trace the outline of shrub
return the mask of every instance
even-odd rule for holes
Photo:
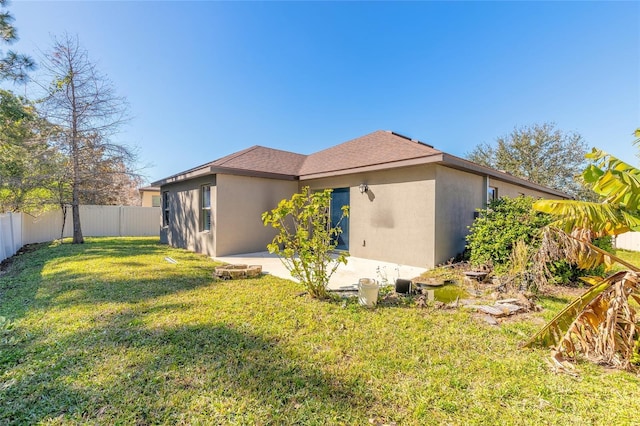
[[[544,214],[533,210],[532,205],[535,200],[531,197],[521,197],[513,198],[503,197],[491,202],[487,209],[478,209],[479,215],[470,227],[470,232],[467,237],[467,247],[470,251],[470,261],[472,265],[493,264],[496,273],[502,273],[508,271],[511,253],[516,242],[523,241],[528,247],[536,247],[539,242],[540,229],[550,223],[552,218]]]
[[[263,213],[262,218],[264,225],[273,227],[278,233],[267,247],[270,253],[275,253],[279,255],[282,262],[289,272],[304,285],[311,296],[322,299],[328,297],[327,288],[330,278],[340,264],[346,264],[348,253],[340,252],[332,260],[332,253],[338,243],[338,237],[342,232],[340,225],[341,219],[348,216],[348,206],[342,206],[342,215],[338,223],[332,223],[329,214],[331,199],[331,189],[313,192],[308,187],[304,187],[301,192],[293,195],[291,199],[282,200],[275,209]]]
[[[490,203],[487,209],[480,209],[478,217],[470,227],[470,232],[467,238],[467,247],[470,251],[470,261],[472,265],[492,264],[496,273],[500,274],[511,272],[514,247],[520,241],[528,247],[529,254],[538,249],[540,241],[540,230],[553,221],[553,217],[532,209],[534,199],[530,197],[523,197],[511,198],[503,197]],[[577,281],[580,276],[591,275],[601,275],[605,272],[603,267],[586,271],[569,264],[565,261],[555,261],[548,265],[549,271],[553,274],[552,281],[558,284],[566,284]],[[612,251],[611,237],[604,237],[594,240],[595,245],[607,251]],[[525,266],[522,259],[525,255],[523,246],[519,248],[519,261],[517,267],[520,274]]]

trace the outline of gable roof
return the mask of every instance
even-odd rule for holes
[[[255,145],[249,148],[229,155],[209,163],[210,166],[217,167],[242,170],[293,176],[298,175],[298,172],[306,158],[306,155]]]
[[[378,166],[388,168],[394,163],[409,160],[436,156],[442,153],[431,146],[423,143],[389,131],[377,131],[307,156],[298,174],[302,177],[344,171],[352,172],[356,169],[365,167]]]
[[[223,173],[276,178],[293,180],[297,179],[298,171],[304,162],[306,155],[255,145],[251,147],[171,176],[153,183],[159,186],[164,184],[193,178],[199,176],[218,173]]]

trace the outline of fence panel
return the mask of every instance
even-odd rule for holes
[[[116,206],[96,206],[81,206],[80,211],[81,225],[84,236],[120,236],[119,232],[120,228],[120,207]]]
[[[119,234],[122,236],[159,236],[161,225],[161,207],[136,207],[134,208],[122,208],[120,214],[120,230]]]
[[[62,220],[62,213],[58,208],[41,214],[37,217],[33,217],[25,215],[23,218],[23,236],[24,244],[36,243],[50,241],[60,238],[61,234]],[[71,220],[71,213],[69,209],[65,226],[65,231],[64,236],[69,236],[71,228],[70,224]]]
[[[10,214],[0,214],[0,261],[1,261],[12,255],[10,247],[14,246],[13,245],[12,237],[11,233]]]
[[[85,237],[92,236],[158,236],[160,231],[161,208],[157,207],[113,206],[80,206],[80,213],[82,232]],[[62,222],[62,213],[59,209],[45,213],[37,218],[25,217],[24,226],[24,244],[31,243],[51,241],[60,237]],[[71,211],[69,207],[65,222],[64,237],[70,237],[73,233]]]
[[[628,232],[623,234],[618,235],[615,239],[615,248],[622,249],[636,251],[640,251],[640,232]]]
[[[22,247],[23,243],[21,228],[22,228],[22,214],[18,213],[7,213],[5,214],[0,214],[0,261],[1,261],[13,255]]]

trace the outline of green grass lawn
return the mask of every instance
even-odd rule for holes
[[[616,256],[620,257],[622,259],[634,265],[639,266],[640,266],[640,252],[625,250],[619,249],[615,251]]]
[[[547,350],[519,350],[519,346],[567,301],[560,298],[542,300],[546,311],[516,321],[510,320],[496,327],[484,323],[469,312],[420,308],[407,304],[366,309],[351,301],[320,302],[301,295],[300,285],[270,276],[244,281],[213,281],[213,262],[206,257],[160,245],[156,239],[89,238],[85,245],[43,245],[38,250],[21,255],[0,278],[0,314],[8,319],[0,330],[0,424],[338,424],[359,425],[396,423],[402,425],[459,424],[638,424],[640,420],[640,378],[632,373],[608,370],[586,363],[579,364],[580,377],[552,373],[547,364]],[[170,255],[178,264],[164,261]]]

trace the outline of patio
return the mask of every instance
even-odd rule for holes
[[[428,269],[354,257],[349,257],[347,265],[340,265],[331,278],[329,284],[329,290],[356,290],[359,278],[373,278],[381,281],[382,277],[386,276],[390,284],[395,282],[396,277],[410,279],[418,276]],[[217,261],[233,264],[262,265],[263,273],[295,281],[277,256],[266,251],[213,258]]]

